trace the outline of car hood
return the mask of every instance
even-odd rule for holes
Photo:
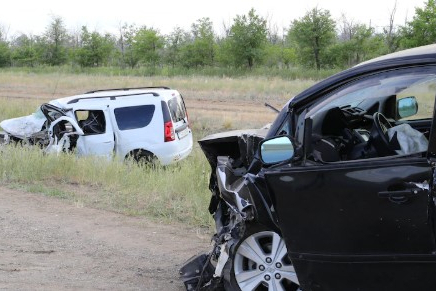
[[[10,119],[5,120],[1,122],[0,121],[0,125],[4,131],[10,135],[23,139],[24,138],[28,138],[37,133],[41,131],[44,124],[47,120],[43,115],[41,116],[34,114],[31,115]]]
[[[230,131],[209,135],[198,141],[199,144],[210,164],[213,170],[215,170],[217,165],[217,156],[228,156],[235,160],[239,158],[243,161],[243,164],[247,167],[249,166],[256,151],[259,142],[264,139],[270,127],[266,126],[264,128],[258,129],[251,129]]]

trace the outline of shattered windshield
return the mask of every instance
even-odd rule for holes
[[[33,113],[32,114],[33,117],[37,119],[45,119],[45,117],[41,109],[41,107],[38,107],[36,111]]]

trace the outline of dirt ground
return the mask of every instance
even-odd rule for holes
[[[202,233],[195,229],[174,223],[170,225],[158,224],[143,217],[131,217],[105,211],[80,207],[61,200],[44,196],[10,189],[0,185],[0,290],[7,290],[184,290],[182,282],[178,279],[178,270],[184,262],[192,256],[209,248],[210,235]]]

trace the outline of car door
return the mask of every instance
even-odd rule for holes
[[[277,212],[279,224],[282,231],[303,290],[430,290],[436,287],[436,263],[433,215],[434,203],[427,184],[431,177],[431,169],[425,158],[401,159],[388,159],[377,161],[353,162],[338,166],[325,166],[287,167],[266,173],[266,181],[274,199],[274,207]]]
[[[435,204],[433,191],[431,187],[433,179],[436,151],[435,116],[427,121],[432,124],[428,157],[423,153],[390,156],[341,161],[326,163],[301,161],[301,151],[291,163],[278,165],[265,165],[263,171],[278,219],[278,223],[284,237],[290,257],[294,265],[302,290],[436,290]],[[420,92],[416,89],[417,97],[425,97],[434,104],[434,86],[427,86],[432,94],[432,99],[428,99],[429,94],[418,96]],[[360,98],[363,92],[345,87],[339,90],[348,90],[353,92],[353,97]],[[324,103],[318,103],[319,112],[323,113],[330,100],[326,98]],[[304,132],[304,147],[308,149],[307,141],[311,134]],[[313,115],[309,112],[304,123],[311,124]],[[390,88],[377,83],[374,88],[381,88],[386,92]],[[276,147],[281,144],[276,143],[271,147],[273,154],[278,153]],[[319,121],[312,121],[320,128],[326,128]],[[362,82],[356,82],[356,87],[366,88]],[[389,73],[395,77],[397,71]],[[428,84],[427,80],[419,84]],[[428,106],[422,106],[426,111]],[[389,81],[388,75],[384,80]]]
[[[89,107],[82,109],[76,109],[74,112],[80,126],[85,134],[79,137],[77,141],[77,152],[79,156],[93,155],[110,157],[113,154],[115,141],[114,140],[114,133],[109,114],[109,108],[106,106],[103,107],[99,106],[94,107]],[[81,114],[85,114],[84,119],[80,119]]]

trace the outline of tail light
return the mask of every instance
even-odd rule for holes
[[[175,133],[174,129],[173,124],[170,120],[169,122],[164,123],[164,141],[167,142],[174,141],[175,139]]]

